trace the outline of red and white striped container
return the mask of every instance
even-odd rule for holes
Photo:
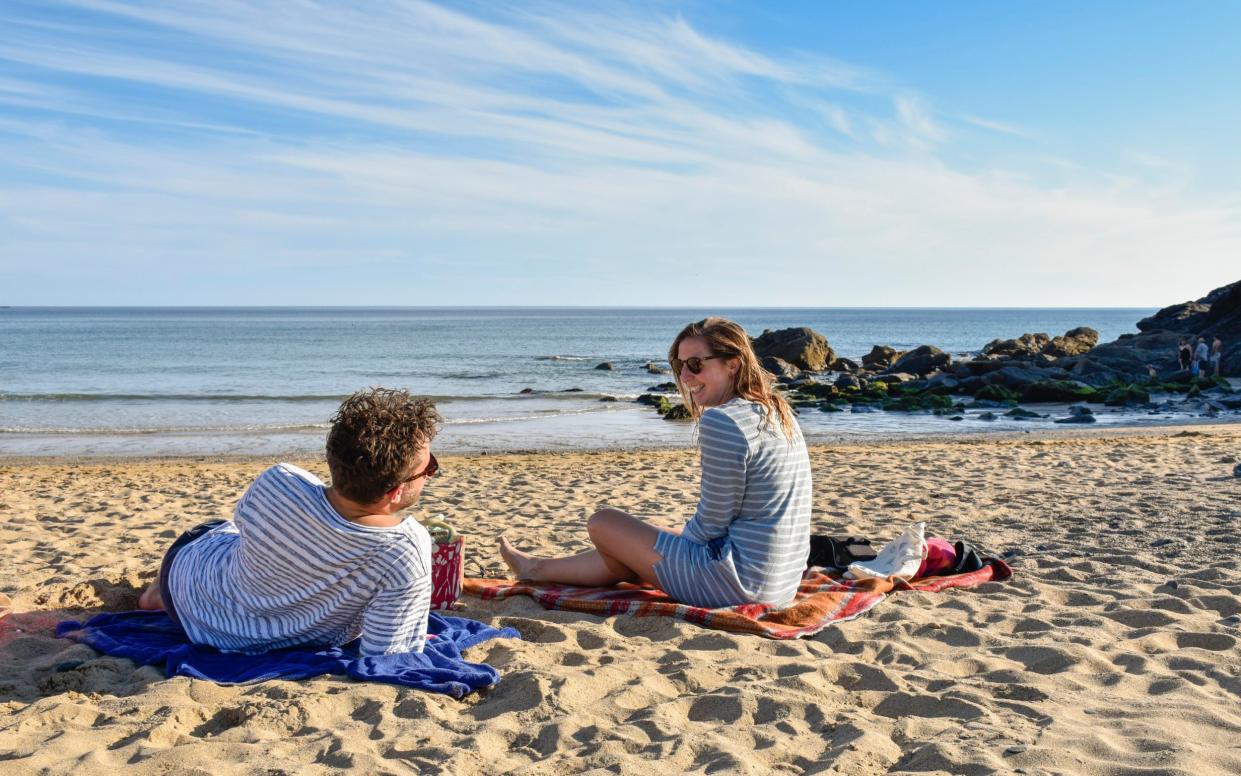
[[[433,544],[431,577],[432,582],[431,609],[451,609],[460,596],[464,572],[463,561],[463,537],[458,537],[453,541]]]

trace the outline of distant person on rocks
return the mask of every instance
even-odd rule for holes
[[[423,651],[431,596],[431,537],[421,524],[399,514],[417,501],[427,481],[439,471],[429,446],[441,420],[431,401],[397,389],[375,388],[357,392],[342,403],[333,418],[325,449],[332,485],[297,467],[283,462],[268,469],[251,484],[235,508],[233,521],[215,520],[193,528],[176,540],[165,554],[157,580],[139,597],[139,608],[166,611],[192,641],[225,651],[252,654],[298,645],[340,646],[360,637],[359,650],[364,656]]]
[[[1180,370],[1185,371],[1190,369],[1192,360],[1192,349],[1188,337],[1181,337],[1179,341],[1178,350],[1178,359]]]
[[[808,559],[812,488],[811,474],[805,442],[789,404],[774,388],[774,377],[761,367],[745,331],[733,321],[712,317],[686,326],[673,341],[668,357],[686,407],[697,421],[701,468],[700,496],[695,513],[680,529],[662,529],[617,509],[602,509],[590,517],[586,526],[594,548],[568,557],[546,558],[519,552],[502,536],[500,554],[519,579],[583,586],[606,586],[627,580],[653,584],[681,603],[712,608],[751,603],[785,606],[793,601]],[[649,479],[653,472],[639,469],[625,475],[639,481]]]
[[[1204,337],[1199,337],[1194,352],[1193,362],[1191,368],[1191,372],[1194,377],[1201,377],[1205,371],[1209,356],[1209,349]]]
[[[1220,375],[1222,356],[1222,341],[1219,336],[1214,337],[1211,347],[1209,359],[1213,369],[1213,376],[1219,377]]]

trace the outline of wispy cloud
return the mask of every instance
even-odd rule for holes
[[[1223,272],[1241,248],[1241,202],[1196,201],[1180,176],[1170,183],[1161,164],[1147,163],[1122,175],[1075,161],[1058,167],[1037,163],[1032,131],[997,120],[936,111],[934,97],[863,66],[796,51],[763,51],[705,33],[686,18],[630,6],[555,4],[463,10],[430,3],[302,4],[294,14],[282,3],[152,4],[81,0],[59,4],[8,4],[0,15],[0,282],[36,301],[53,273],[77,272],[81,302],[144,301],[98,278],[145,271],[162,280],[152,301],[269,301],[265,291],[245,284],[246,273],[303,269],[301,302],[324,303],[367,286],[356,266],[383,266],[393,294],[430,293],[441,303],[681,303],[680,283],[651,283],[651,265],[685,271],[705,304],[1060,304],[1117,302],[1150,292],[1116,268],[1153,273],[1171,253],[1192,251],[1205,272]],[[973,131],[1011,144],[999,163],[966,162]],[[202,297],[203,287],[242,296]]]

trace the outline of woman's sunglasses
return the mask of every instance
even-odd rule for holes
[[[689,369],[692,374],[696,375],[700,374],[704,366],[703,362],[708,360],[721,358],[724,356],[716,355],[705,357],[691,357],[683,361],[677,358],[670,359],[670,363],[673,368],[675,374],[679,374],[683,366]]]
[[[436,476],[439,472],[439,464],[434,454],[430,454],[429,460],[427,466],[420,472],[409,478],[406,483],[412,482],[422,477],[430,478]]]

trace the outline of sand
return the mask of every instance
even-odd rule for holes
[[[50,636],[57,619],[132,607],[167,545],[179,532],[205,519],[226,516],[245,485],[267,461],[0,461],[1,588],[14,608],[0,632],[0,765],[5,773],[419,773],[818,773],[1235,774],[1241,772],[1241,572],[1238,565],[1241,483],[1230,472],[1241,451],[1241,427],[1216,426],[1141,432],[1087,432],[813,448],[816,531],[891,539],[911,520],[927,520],[929,534],[971,539],[997,553],[1012,553],[1013,581],[935,594],[899,592],[866,616],[801,641],[779,642],[718,632],[663,618],[608,618],[544,610],[530,600],[465,601],[462,615],[521,630],[524,641],[496,640],[474,648],[466,657],[494,664],[504,676],[498,687],[461,701],[394,687],[329,678],[232,687],[174,677]],[[691,513],[698,477],[690,450],[562,455],[503,455],[443,460],[447,474],[428,487],[421,510],[445,516],[468,533],[467,574],[501,575],[494,537],[506,529],[526,550],[567,552],[585,547],[584,518],[606,504],[674,525]]]

